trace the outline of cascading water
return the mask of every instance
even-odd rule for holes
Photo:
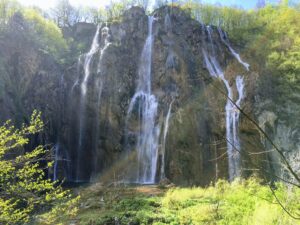
[[[210,54],[207,50],[203,49],[202,50],[206,66],[211,76],[220,78],[223,82],[227,90],[227,102],[225,107],[226,119],[226,131],[227,147],[229,170],[229,179],[232,180],[237,177],[241,176],[240,150],[241,152],[240,140],[238,134],[238,128],[239,118],[240,112],[232,102],[233,98],[233,91],[225,77],[220,65],[217,60],[215,53],[214,44],[212,38],[212,30],[209,26],[206,28],[210,44]],[[239,108],[244,97],[244,82],[243,77],[237,76],[236,80],[236,84],[238,95],[238,99],[235,103]],[[249,66],[247,63],[241,62],[239,55],[236,59],[243,64],[248,71]],[[228,44],[226,44],[224,39],[223,39],[226,46],[231,48],[231,52],[235,52]],[[219,30],[219,35],[220,34],[220,28]]]
[[[216,53],[215,48],[213,44],[212,35],[212,30],[211,26],[206,26],[207,34],[208,32],[209,43],[211,46],[210,45],[211,52],[211,56],[214,57],[215,57]]]
[[[163,143],[162,141],[162,151],[161,168],[161,179],[164,179],[166,177],[165,174],[165,155],[166,139],[169,127],[169,122],[171,114],[173,102],[174,102],[174,98],[170,103],[168,111],[164,124]]]
[[[245,67],[248,72],[249,70],[250,65],[242,60],[240,56],[231,46],[228,40],[226,33],[219,27],[218,28],[219,35],[222,41],[228,48],[232,54],[238,61],[240,63]]]
[[[202,53],[204,57],[206,67],[208,70],[211,76],[217,78],[218,76],[216,73],[216,72],[211,63],[208,55],[207,50],[206,52],[203,48],[202,51]]]
[[[102,72],[101,67],[102,69],[102,63],[105,53],[105,52],[107,49],[111,44],[109,40],[110,36],[109,33],[109,29],[106,24],[106,26],[102,28],[101,33],[101,37],[103,41],[104,39],[103,46],[100,50],[100,54],[98,66],[97,71],[97,73],[101,75],[100,76],[97,81],[97,87],[98,91],[97,96],[97,106],[98,110],[100,108],[101,96],[103,88],[103,81],[104,81]]]
[[[167,13],[164,20],[164,27],[165,31],[169,32],[170,31],[172,30],[172,24],[171,19],[169,13]]]
[[[96,89],[97,89],[96,93],[97,97],[96,110],[96,116],[97,114],[95,125],[95,130],[93,139],[94,141],[95,139],[93,148],[95,152],[97,152],[98,144],[99,129],[100,117],[101,99],[104,83],[105,78],[103,73],[102,72],[102,67],[103,61],[107,48],[111,45],[109,32],[109,29],[106,23],[106,26],[102,28],[101,33],[101,39],[104,42],[100,44],[104,47],[101,47],[100,52],[99,62],[97,68],[97,73],[99,76],[96,83]],[[98,157],[94,157],[95,161],[94,162],[94,169],[96,172]]]
[[[239,153],[233,156],[237,159],[234,160],[235,166],[234,165],[235,171],[233,171],[233,177],[237,177],[241,175],[240,172],[240,166],[241,168],[240,161],[240,154],[241,148],[240,141],[238,133],[238,129],[240,112],[236,107],[231,104],[232,106],[232,127],[232,137],[233,141],[231,145],[230,146],[235,148]],[[236,86],[238,94],[238,100],[235,102],[236,106],[240,108],[241,104],[241,102],[244,98],[244,80],[242,76],[237,76],[236,79]]]
[[[85,53],[84,68],[84,76],[83,80],[81,84],[82,97],[84,97],[86,96],[87,86],[87,82],[90,75],[90,65],[93,57],[97,52],[99,49],[99,39],[100,27],[98,24],[97,28],[95,36],[94,36],[92,44],[90,49],[88,53],[86,55]]]
[[[75,182],[86,180],[81,177],[81,159],[83,158],[85,145],[87,144],[87,120],[86,116],[88,103],[87,100],[88,100],[87,96],[91,94],[96,95],[95,97],[97,101],[97,105],[94,105],[96,114],[96,123],[92,124],[94,132],[90,141],[93,142],[89,145],[95,152],[97,147],[97,142],[99,119],[99,115],[100,105],[104,79],[101,72],[101,67],[103,58],[106,50],[110,46],[109,37],[109,28],[106,26],[101,29],[101,25],[98,25],[96,32],[93,39],[91,47],[88,53],[80,56],[78,60],[78,66],[80,67],[82,61],[83,63],[83,78],[76,81],[72,88],[72,92],[77,85],[80,86],[80,91],[79,114],[79,122],[78,131],[79,129],[76,161],[76,165]],[[99,54],[99,59],[97,67],[97,77],[92,79],[95,79],[95,86],[89,85],[89,81],[91,73],[92,67],[92,63],[96,54]],[[87,89],[96,87],[96,91],[90,91]],[[101,41],[100,43],[99,38],[101,34]]]
[[[137,142],[136,147],[138,164],[136,180],[137,183],[154,183],[157,169],[158,151],[158,144],[160,131],[160,127],[156,124],[156,120],[158,108],[158,103],[156,98],[151,91],[151,74],[152,52],[153,38],[152,29],[154,20],[153,16],[148,16],[148,35],[141,56],[138,74],[138,84],[134,95],[130,103],[127,115],[127,122],[129,119],[135,106],[138,106],[139,127],[139,131],[137,135]]]
[[[58,142],[54,147],[55,157],[54,163],[54,167],[53,170],[54,168],[53,174],[54,172],[53,176],[53,180],[56,181],[57,179],[57,174],[58,166],[59,156],[60,146]]]
[[[61,146],[60,144],[61,138],[61,134],[58,134],[57,137],[56,143],[53,148],[54,150],[54,159],[53,176],[53,180],[57,180],[58,178],[58,168],[62,161],[67,161],[67,159],[63,159]],[[59,106],[59,118],[61,119],[65,117],[65,107],[63,99],[65,98],[65,78],[64,74],[62,74],[59,81],[59,98],[61,103]],[[62,126],[61,121],[60,121],[57,126],[60,127]],[[64,170],[63,172],[65,172],[65,169],[66,168],[62,167]]]
[[[236,85],[238,96],[238,98],[234,106],[231,102],[227,104],[229,105],[230,103],[229,110],[231,111],[232,129],[231,133],[230,131],[231,136],[229,139],[230,143],[229,143],[228,147],[233,154],[231,157],[232,161],[234,165],[231,169],[231,180],[236,177],[238,177],[241,175],[240,154],[241,148],[240,141],[238,133],[238,129],[240,112],[237,107],[239,107],[240,109],[241,102],[244,98],[244,78],[241,76],[237,76],[236,79]],[[218,26],[218,31],[221,39],[224,44],[228,47],[231,52],[238,61],[238,62],[244,66],[247,71],[249,71],[249,69],[250,65],[246,62],[243,61],[238,53],[230,46],[229,41],[225,32],[219,27]],[[229,100],[233,98],[228,99]]]
[[[83,141],[84,137],[83,136],[85,132],[85,124],[86,104],[87,86],[88,80],[91,72],[90,70],[92,60],[94,56],[98,51],[100,46],[99,41],[100,27],[98,24],[96,32],[93,39],[91,47],[88,53],[87,53],[83,56],[84,58],[84,63],[83,68],[84,74],[83,79],[80,85],[81,91],[80,101],[79,120],[79,134],[77,152],[76,174],[76,180],[77,182],[81,180],[80,175],[79,177],[80,169],[80,160],[83,153]],[[79,63],[81,60],[81,55],[79,58]]]

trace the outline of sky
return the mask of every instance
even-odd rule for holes
[[[246,9],[253,8],[257,5],[256,4],[257,0],[205,0],[202,2],[211,3],[221,3],[222,5],[233,6],[231,5],[237,6],[241,6]]]
[[[22,4],[27,6],[31,6],[34,5],[46,10],[55,6],[57,2],[57,0],[17,0]],[[100,6],[104,6],[110,2],[110,0],[69,0],[70,3],[75,6],[79,6],[81,5],[88,6],[92,6],[96,7]]]
[[[215,4],[213,3],[219,3],[223,5],[229,5],[241,6],[246,9],[253,8],[255,7],[256,1],[257,0],[203,0],[203,2]],[[53,8],[56,4],[57,0],[17,0],[22,4],[28,6],[34,5],[46,10],[50,8]],[[83,5],[86,6],[92,6],[96,7],[103,6],[107,5],[111,0],[69,0],[72,5],[77,6]]]

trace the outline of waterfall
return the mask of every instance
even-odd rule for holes
[[[96,93],[97,97],[96,106],[96,114],[95,131],[93,135],[94,144],[93,148],[95,153],[96,151],[97,153],[98,149],[99,130],[100,118],[101,100],[104,83],[105,78],[103,73],[102,72],[103,60],[107,49],[111,44],[110,40],[109,42],[110,37],[109,33],[109,29],[106,22],[106,24],[101,30],[101,39],[102,41],[100,51],[99,62],[97,66],[97,70],[98,78],[96,82]],[[96,171],[98,161],[98,157],[94,156],[94,171]]]
[[[79,148],[83,147],[82,146],[84,127],[85,114],[85,110],[87,86],[88,79],[90,75],[90,65],[92,61],[93,57],[97,52],[99,49],[99,41],[100,25],[98,25],[97,28],[96,32],[93,39],[91,47],[89,51],[89,52],[84,55],[84,66],[83,64],[84,70],[84,77],[82,82],[80,86],[81,88],[80,110],[80,120],[79,127],[80,125],[79,138]],[[79,63],[81,59],[81,55],[79,58]]]
[[[162,141],[162,151],[161,168],[161,179],[164,179],[165,177],[165,155],[166,139],[169,127],[169,122],[171,114],[172,109],[172,105],[174,101],[174,98],[170,103],[168,111],[164,124],[163,143]]]
[[[225,108],[226,118],[226,129],[227,149],[229,169],[229,179],[232,180],[237,177],[241,176],[240,160],[241,162],[240,155],[241,147],[238,132],[239,117],[240,113],[239,111],[231,101],[233,100],[233,91],[229,83],[226,79],[219,63],[216,57],[211,33],[212,31],[208,25],[207,30],[210,46],[210,50],[211,54],[209,54],[207,50],[203,49],[202,50],[203,55],[206,66],[211,76],[219,78],[223,81],[227,91],[227,100]],[[236,86],[238,94],[238,98],[235,103],[239,108],[244,97],[244,81],[242,76],[236,76]],[[248,69],[249,66],[245,68]]]
[[[78,60],[78,65],[79,67],[83,61],[83,75],[82,79],[78,78],[73,86],[71,92],[75,87],[80,85],[79,117],[79,133],[77,150],[76,161],[76,172],[75,176],[77,183],[83,179],[80,176],[81,165],[81,161],[83,158],[84,153],[84,149],[87,143],[85,139],[87,135],[87,120],[86,116],[87,110],[87,97],[88,93],[94,93],[89,91],[88,92],[88,88],[96,88],[95,95],[97,103],[95,106],[96,114],[96,122],[92,125],[96,131],[91,135],[93,139],[92,140],[91,146],[93,146],[93,151],[96,151],[97,147],[97,141],[99,121],[100,105],[104,79],[101,69],[102,62],[106,51],[110,44],[109,39],[109,28],[106,26],[101,29],[101,25],[98,25],[90,48],[89,52],[85,54],[80,56]],[[99,54],[99,59],[97,67],[97,77],[93,79],[95,79],[95,86],[93,87],[88,84],[90,78],[93,60],[96,54]],[[101,41],[100,43],[99,38],[101,34]]]
[[[80,76],[79,72],[80,70],[80,66],[82,63],[82,59],[83,55],[81,55],[78,57],[77,64],[77,68],[78,76],[71,89],[71,96],[73,93],[75,88],[79,85],[80,81]]]
[[[206,29],[208,34],[209,42],[211,46],[210,48],[212,52],[212,56],[215,57],[216,53],[215,48],[213,43],[212,34],[212,30],[211,26],[206,26]]]
[[[59,156],[60,152],[59,154],[60,147],[58,142],[57,144],[55,144],[54,148],[55,156],[54,163],[53,180],[56,181],[57,179],[57,172],[58,166]]]
[[[71,169],[69,162],[70,162],[70,158],[68,153],[66,150],[65,152],[63,146],[58,142],[54,145],[53,150],[54,148],[54,156],[53,175],[53,180],[55,181],[64,177],[68,179],[69,179],[68,175],[68,171],[72,170]]]
[[[59,81],[59,113],[58,118],[59,116],[59,121],[57,125],[58,127],[62,127],[62,120],[64,120],[65,114],[65,107],[64,103],[65,95],[65,75],[63,74],[61,74]],[[57,137],[56,143],[53,148],[54,150],[54,154],[53,179],[54,181],[57,180],[58,174],[58,165],[59,161],[62,161],[61,150],[60,141],[61,143],[61,134],[59,133],[58,132]],[[63,165],[63,169],[65,170],[65,168]]]
[[[244,80],[242,76],[237,76],[236,79],[236,86],[238,94],[238,98],[234,106],[232,103],[228,98],[226,107],[229,107],[225,110],[228,110],[228,114],[230,114],[230,118],[229,119],[231,123],[227,127],[227,141],[229,142],[227,146],[230,153],[229,157],[229,161],[231,166],[229,168],[230,180],[234,179],[233,178],[241,176],[241,167],[240,163],[241,161],[240,157],[241,149],[240,141],[238,131],[239,120],[240,112],[236,107],[237,105],[239,108],[244,97]]]
[[[240,115],[240,111],[236,108],[234,109],[233,122],[233,145],[240,153],[241,149],[240,142],[238,132],[239,119]],[[244,80],[242,76],[237,76],[236,79],[236,86],[238,94],[238,100],[235,102],[236,106],[240,108],[241,104],[241,102],[244,98]],[[237,163],[236,168],[238,168],[241,166],[238,164]],[[240,162],[240,160],[236,160],[239,162]],[[240,154],[237,155],[240,156]],[[237,170],[236,172],[238,172]]]
[[[87,82],[90,75],[90,66],[92,59],[95,54],[99,49],[99,39],[100,27],[98,24],[97,28],[96,33],[93,39],[91,47],[88,53],[85,54],[84,67],[84,77],[83,81],[81,85],[82,97],[84,97],[86,96],[87,86]]]
[[[218,31],[221,39],[224,44],[226,45],[234,57],[237,59],[239,63],[243,65],[248,72],[249,70],[250,65],[242,60],[240,57],[240,56],[231,46],[228,40],[226,33],[219,27],[218,26]]]
[[[91,63],[94,56],[98,51],[100,46],[99,41],[100,25],[98,25],[92,43],[91,47],[88,53],[84,54],[84,55],[79,57],[79,62],[81,61],[81,57],[85,58],[84,59],[83,69],[84,73],[83,79],[80,85],[81,91],[80,101],[79,112],[79,134],[77,150],[76,181],[80,181],[79,172],[80,174],[80,160],[83,153],[83,142],[85,130],[86,109],[87,85],[89,77],[91,72],[90,71]]]
[[[165,31],[169,32],[172,31],[172,24],[171,19],[169,13],[167,13],[164,20],[164,27]]]
[[[137,151],[137,165],[138,163],[136,182],[139,183],[154,183],[157,169],[158,149],[158,143],[160,131],[160,127],[156,124],[156,120],[158,108],[158,103],[156,98],[151,91],[151,73],[152,53],[153,37],[152,30],[154,18],[151,16],[148,17],[148,35],[141,55],[138,73],[138,82],[136,91],[130,103],[126,120],[128,121],[136,105],[138,107],[139,129],[137,136],[137,143],[135,147]]]
[[[217,78],[218,76],[216,73],[216,72],[211,63],[209,59],[209,57],[207,53],[203,48],[202,51],[203,54],[206,67],[208,70],[211,76]]]

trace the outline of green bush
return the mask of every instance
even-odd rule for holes
[[[37,10],[28,8],[30,9],[24,9],[23,12],[24,17],[30,26],[33,32],[30,34],[35,41],[39,44],[41,50],[45,51],[44,52],[54,56],[58,60],[67,49],[67,45],[66,41],[63,36],[61,29],[52,21],[43,17]]]
[[[49,152],[40,146],[29,152],[24,152],[23,146],[29,143],[29,136],[39,133],[43,129],[43,124],[40,113],[35,111],[31,117],[30,125],[23,125],[21,129],[15,128],[9,121],[0,127],[0,217],[0,224],[31,224],[35,222],[39,224],[53,224],[63,216],[71,216],[75,214],[78,208],[74,207],[78,199],[72,199],[69,191],[65,190],[55,182],[51,181],[50,179],[46,179],[44,171],[45,167],[42,167],[42,163],[45,161],[45,157]],[[46,167],[51,167],[53,162],[49,162]]]

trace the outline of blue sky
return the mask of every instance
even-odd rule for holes
[[[203,2],[215,4],[213,3],[221,3],[219,4],[231,6],[233,5],[237,6],[241,6],[246,9],[253,8],[255,7],[257,1],[255,0],[243,0],[245,1],[241,0],[203,0]]]
[[[221,5],[234,6],[240,6],[246,9],[248,9],[255,8],[257,1],[258,0],[202,0],[202,2],[215,4],[216,3],[220,3]],[[280,2],[280,0],[266,0],[267,3],[271,3],[271,4]],[[300,0],[294,0],[294,2],[296,2],[300,1]]]

